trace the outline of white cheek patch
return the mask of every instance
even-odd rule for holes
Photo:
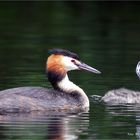
[[[67,71],[79,69],[78,66],[77,66],[72,62],[70,61],[73,60],[78,61],[74,59],[66,56],[64,56],[62,60],[62,62],[64,65]]]

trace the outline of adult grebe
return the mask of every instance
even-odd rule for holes
[[[102,98],[102,96],[94,95],[92,96],[94,100],[104,102],[111,105],[124,104],[140,104],[140,91],[136,91],[124,88],[119,88],[121,89],[116,89],[108,91]],[[139,61],[136,67],[136,73],[140,79],[140,61]]]
[[[41,87],[21,87],[4,90],[0,92],[0,112],[28,112],[42,110],[42,111],[53,110],[82,110],[89,107],[89,102],[88,98],[82,89],[69,80],[68,75],[67,77],[67,72],[71,70],[84,70],[95,73],[100,74],[100,71],[97,70],[80,61],[77,54],[71,52],[66,50],[60,49],[54,49],[50,50],[51,55],[48,57],[46,65],[46,71],[48,78],[54,89],[48,89]]]

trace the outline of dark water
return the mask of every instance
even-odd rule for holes
[[[45,62],[48,56],[47,50],[50,48],[63,48],[76,52],[84,62],[93,66],[102,72],[101,76],[85,72],[75,71],[69,73],[70,79],[79,85],[86,92],[89,97],[94,94],[103,95],[109,90],[115,88],[124,87],[135,90],[140,90],[139,86],[140,82],[135,73],[135,68],[137,63],[140,59],[140,3],[128,2],[0,2],[0,85],[0,90],[1,90],[13,87],[26,86],[40,86],[51,87],[45,75]],[[139,106],[109,106],[93,103],[91,99],[91,103],[89,112],[74,114],[57,114],[53,112],[48,114],[46,113],[22,114],[15,114],[11,116],[0,116],[0,139],[5,140],[15,139],[20,140],[33,140],[56,139],[129,139],[140,139],[140,110]]]

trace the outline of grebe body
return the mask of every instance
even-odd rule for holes
[[[52,85],[54,89],[49,89],[42,87],[21,87],[9,89],[1,91],[0,92],[0,113],[7,112],[23,112],[40,111],[57,110],[55,111],[70,110],[81,110],[85,109],[89,107],[89,101],[87,96],[83,90],[78,86],[69,80],[67,73],[68,71],[75,70],[84,70],[99,74],[101,72],[97,70],[80,61],[78,56],[76,54],[66,50],[60,49],[53,49],[49,51],[52,54],[48,57],[46,65],[46,71],[48,79]]]
[[[83,95],[84,96],[79,95],[81,94],[77,92],[73,93],[75,92],[69,94],[55,90],[41,87],[17,87],[19,88],[14,88],[6,90],[0,92],[0,111],[1,113],[20,112],[42,111],[55,110],[55,111],[72,110],[82,110],[88,107],[89,106],[89,102],[87,97]]]
[[[140,91],[136,91],[124,88],[120,88],[118,89],[114,89],[109,91],[103,96],[93,95],[92,98],[96,101],[102,102],[106,103],[110,105],[125,104],[140,104]],[[140,61],[139,61],[136,67],[136,73],[139,78],[140,78]]]
[[[138,91],[134,91],[129,89],[123,88],[119,88],[121,89],[116,89],[108,91],[101,99],[101,101],[105,102],[105,103],[113,105],[116,104],[140,104],[140,92]]]

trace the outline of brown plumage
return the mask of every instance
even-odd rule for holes
[[[59,73],[61,75],[65,75],[67,72],[64,65],[62,61],[63,55],[57,55],[51,54],[53,55],[49,56],[47,61],[46,68],[47,71],[52,71],[56,73]]]

